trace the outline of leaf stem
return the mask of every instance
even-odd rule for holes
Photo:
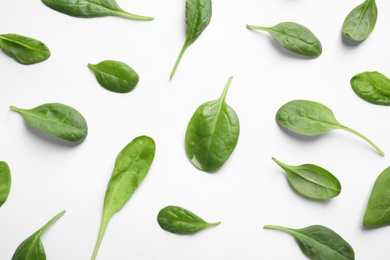
[[[269,28],[268,27],[264,27],[252,25],[247,24],[246,26],[248,29],[252,29],[265,31],[269,31]]]
[[[62,211],[56,215],[45,224],[38,232],[42,233],[41,234],[45,231],[55,222],[62,216],[64,215],[66,211],[64,210]]]
[[[21,110],[20,109],[14,106],[10,106],[10,109],[17,112]]]
[[[367,137],[360,133],[352,129],[345,126],[341,126],[342,129],[354,134],[360,137],[366,141],[372,146],[373,146],[378,153],[382,156],[386,155],[385,154],[382,150],[369,139]]]
[[[224,89],[222,94],[220,98],[222,100],[220,101],[225,101],[227,93],[229,89],[231,82],[233,78],[232,76],[230,77],[229,77]]]
[[[120,17],[136,20],[145,21],[149,21],[154,19],[153,17],[145,16],[143,16],[135,14],[129,13],[125,11],[123,11],[115,13]]]
[[[95,260],[97,256],[100,246],[101,243],[105,233],[105,231],[109,222],[110,218],[103,215],[102,219],[98,236],[93,253],[91,260]]]
[[[277,230],[290,233],[293,231],[292,229],[280,226],[272,225],[266,225],[262,228],[266,229]]]
[[[189,45],[187,41],[185,41],[185,42],[176,61],[173,69],[170,75],[170,79],[172,79],[180,62],[181,59],[185,51]]]

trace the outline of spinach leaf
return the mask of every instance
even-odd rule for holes
[[[230,77],[220,98],[205,103],[198,107],[188,124],[185,136],[185,148],[187,156],[191,163],[197,168],[205,172],[211,173],[219,169],[228,159],[235,148],[238,141],[240,129],[239,120],[235,112],[225,101],[226,95],[232,79],[232,77]]]
[[[342,29],[344,36],[356,41],[361,41],[367,38],[373,30],[375,26],[377,19],[378,11],[377,13],[377,8],[375,0],[365,0],[364,2],[352,10],[345,19],[343,25]]]
[[[126,12],[117,4],[115,0],[42,0],[43,3],[48,7],[57,11],[71,16],[78,17],[88,18],[95,17],[112,16],[116,16],[136,20],[142,20],[146,21],[149,20],[153,20],[154,18],[146,16],[142,16]]]
[[[50,51],[46,45],[40,41],[32,38],[16,34],[0,34],[0,47],[4,53],[5,53],[21,64],[32,64],[40,62],[45,60],[49,58],[51,54]]]
[[[317,102],[305,100],[293,100],[283,105],[276,113],[276,121],[282,126],[298,134],[312,136],[321,134],[331,130],[338,129],[344,130],[354,134],[362,138],[375,148],[380,155],[384,156],[384,152],[371,141],[368,138],[352,129],[340,124],[336,119],[332,111],[327,107]]]
[[[0,207],[5,203],[8,197],[11,187],[11,182],[12,182],[11,178],[11,174],[10,169],[7,163],[3,161],[0,161]]]
[[[215,226],[220,224],[222,222],[217,222],[209,223],[205,221],[201,218],[193,213],[181,207],[177,206],[168,206],[160,210],[158,214],[157,220],[161,228],[169,232],[177,234],[193,234],[197,232],[206,228]]]
[[[139,80],[139,76],[133,69],[123,62],[110,60],[106,60],[99,63],[95,65],[89,63],[88,66],[94,73],[100,85],[110,91],[120,93],[125,93],[129,92],[134,89],[137,84]]]
[[[390,178],[390,167],[388,167],[380,174],[376,180],[372,190],[364,217],[363,222],[363,226],[367,228],[379,227],[390,224]]]
[[[31,126],[47,133],[68,141],[75,142],[80,142],[86,138],[88,130],[87,124],[83,116],[75,109],[66,105],[58,103],[47,103],[31,109],[23,109],[13,106],[9,107],[20,114],[24,118],[25,122]]]
[[[100,229],[93,254],[92,259],[96,259],[97,254],[106,229],[111,217],[123,207],[143,180],[147,174],[153,161],[155,153],[155,143],[152,138],[145,136],[140,136],[136,138],[123,148],[116,158],[114,169],[108,184],[104,200],[103,211]]]
[[[305,164],[297,166],[293,166],[287,165],[279,161],[275,158],[271,158],[286,172],[288,180],[292,187],[299,193],[305,196],[313,199],[324,200],[330,199],[335,197],[339,195],[341,191],[341,187],[340,183],[337,178],[325,169],[316,165],[310,164]]]
[[[210,22],[212,14],[212,4],[211,0],[186,0],[186,8],[185,12],[186,18],[186,39],[170,75],[170,79],[172,79],[183,55],[186,50],[200,35],[203,32]]]
[[[282,231],[288,233],[294,237],[300,248],[303,254],[305,254],[309,259],[316,260],[344,260],[348,259],[352,260],[355,259],[355,254],[353,248],[340,236],[332,230],[324,226],[319,225],[315,225],[307,227],[300,229],[293,229],[279,226],[267,225],[263,227],[266,229],[272,229]]]
[[[21,243],[16,250],[11,260],[46,260],[46,256],[45,251],[43,245],[41,241],[41,235],[57,220],[63,215],[65,214],[65,210],[55,216],[40,229],[33,234]]]
[[[390,105],[390,79],[384,75],[378,72],[374,71],[375,72],[364,72],[356,75],[351,79],[350,83],[354,92],[360,97],[366,101],[374,104],[385,105]]]
[[[299,24],[291,22],[284,22],[276,25],[272,27],[265,27],[250,25],[246,25],[247,28],[252,29],[266,31],[278,42],[286,49],[295,53],[309,57],[315,58],[321,55],[322,51],[322,46],[318,38],[307,28]]]

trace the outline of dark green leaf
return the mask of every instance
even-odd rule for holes
[[[89,18],[93,17],[114,16],[137,20],[153,20],[153,17],[142,16],[130,13],[125,11],[119,7],[115,0],[42,0],[43,3],[48,7],[57,11],[71,16]]]
[[[390,79],[384,75],[378,72],[374,71],[375,72],[365,72],[355,75],[350,81],[352,88],[357,95],[366,101],[372,103],[382,105],[390,105]]]
[[[125,147],[122,150],[117,156],[113,172],[108,184],[105,196],[103,210],[101,225],[96,244],[93,254],[92,259],[96,259],[97,254],[106,229],[111,217],[123,207],[141,183],[148,172],[153,161],[155,153],[155,143],[152,138],[145,136],[139,136],[132,141]]]
[[[14,34],[2,34],[0,37],[0,47],[2,51],[14,59],[18,62],[22,64],[32,64],[40,62],[45,60],[50,57],[50,51],[46,45],[40,41],[35,39],[20,35]]]
[[[298,244],[303,254],[305,254],[309,259],[316,260],[351,260],[355,259],[354,249],[340,236],[332,230],[326,227],[319,225],[315,225],[300,229],[293,229],[284,227],[268,225],[263,227],[266,229],[271,229],[283,231],[288,233],[294,237]]]
[[[33,127],[55,136],[72,142],[80,142],[86,138],[88,130],[87,124],[83,116],[75,109],[66,105],[58,103],[48,103],[36,107],[32,109],[23,109],[12,106],[10,108],[20,114],[24,119],[26,123]]]
[[[288,180],[292,187],[299,193],[307,197],[314,199],[325,200],[333,198],[339,195],[341,191],[341,187],[340,183],[337,178],[324,168],[311,164],[305,164],[297,166],[293,166],[287,165],[281,162],[274,158],[271,158],[286,172]]]
[[[390,167],[388,167],[380,174],[376,180],[369,199],[363,222],[363,226],[367,228],[379,227],[390,224]]]
[[[322,52],[322,46],[318,38],[307,28],[299,24],[291,22],[284,22],[276,25],[272,27],[264,27],[251,25],[247,25],[247,28],[259,30],[266,31],[277,41],[286,49],[298,54],[314,58],[320,56]]]
[[[178,206],[168,206],[159,211],[157,218],[158,222],[162,229],[177,234],[192,234],[197,232],[203,229],[214,226],[218,225],[222,222],[217,222],[209,223],[204,220],[193,213],[185,209]]]
[[[7,163],[3,161],[1,161],[0,164],[0,207],[5,203],[8,197],[11,187],[11,174],[10,169]]]
[[[134,89],[137,84],[139,80],[138,74],[130,67],[126,64],[122,62],[110,60],[106,60],[99,63],[95,65],[89,63],[88,66],[94,73],[100,85],[108,90],[119,93],[125,93],[129,92]]]
[[[327,107],[317,102],[305,100],[293,100],[283,105],[276,113],[276,121],[282,126],[296,133],[303,135],[319,135],[328,131],[336,129],[344,130],[352,133],[362,138],[374,147],[380,155],[384,156],[384,152],[371,141],[368,138],[352,129],[340,124],[336,119],[332,111]]]
[[[185,12],[186,16],[186,39],[172,71],[170,77],[172,79],[174,75],[180,61],[185,51],[199,36],[203,32],[210,22],[212,14],[212,4],[211,0],[186,0],[186,8]]]
[[[375,0],[367,0],[352,10],[345,19],[343,24],[343,28],[342,28],[344,36],[356,41],[361,41],[367,38],[373,30],[375,26],[377,19],[377,8]]]
[[[220,98],[219,99],[207,102],[198,107],[191,119],[188,125],[185,137],[185,146],[187,157],[194,166],[200,170],[210,173],[219,169],[228,159],[235,148],[238,141],[240,129],[239,120],[235,112],[225,101],[226,96],[232,77],[230,77]]]
[[[41,241],[41,235],[57,220],[63,215],[65,214],[65,211],[62,211],[54,217],[40,229],[33,234],[21,243],[16,250],[12,258],[12,260],[46,260],[46,256],[45,251],[43,245]]]

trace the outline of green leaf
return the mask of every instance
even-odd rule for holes
[[[186,50],[200,35],[203,32],[210,22],[212,14],[212,4],[211,0],[186,0],[186,8],[185,12],[186,18],[186,39],[184,44],[177,59],[173,69],[169,78],[172,79],[178,66],[183,55]]]
[[[339,123],[336,119],[332,111],[327,107],[317,102],[305,100],[293,100],[283,105],[276,113],[276,121],[282,126],[298,134],[311,136],[315,135],[319,135],[331,130],[338,129],[344,130],[352,133],[362,138],[375,148],[380,155],[384,156],[384,152],[377,147],[373,142],[363,135]]]
[[[278,42],[286,49],[295,53],[309,57],[315,58],[320,56],[322,52],[322,46],[318,38],[307,28],[299,24],[291,22],[284,22],[276,25],[272,27],[265,27],[250,25],[246,25],[247,28],[252,29],[266,31]]]
[[[20,114],[24,119],[26,123],[33,127],[52,135],[71,142],[80,142],[86,138],[88,130],[87,124],[83,116],[75,109],[66,105],[58,103],[47,103],[31,109],[23,109],[12,106],[10,108]]]
[[[181,207],[177,206],[168,206],[160,210],[158,214],[157,220],[161,228],[169,232],[177,234],[193,234],[197,232],[206,228],[215,226],[220,224],[222,222],[217,222],[209,223],[205,221],[201,218],[193,213]]]
[[[343,25],[342,29],[344,36],[356,41],[361,41],[367,38],[373,30],[375,26],[377,19],[377,8],[375,0],[367,0],[352,10],[345,19]]]
[[[11,182],[12,182],[11,178],[11,174],[10,169],[7,163],[3,161],[0,161],[0,207],[5,203],[8,197],[11,187]]]
[[[139,76],[133,69],[123,62],[110,60],[106,60],[94,65],[89,63],[88,66],[95,74],[97,80],[101,86],[113,92],[121,93],[125,93],[129,92],[133,90],[137,84],[139,80]]]
[[[153,20],[154,18],[146,16],[142,16],[126,12],[117,4],[115,0],[42,0],[43,3],[48,7],[59,12],[72,16],[77,17],[88,18],[95,17],[112,16],[116,16],[136,20],[142,20],[146,21],[149,20]]]
[[[45,251],[43,245],[41,241],[41,235],[57,220],[63,215],[65,214],[65,211],[62,211],[54,217],[41,228],[21,243],[16,250],[11,260],[46,260],[46,256]]]
[[[350,83],[354,92],[365,101],[375,104],[384,105],[390,105],[390,79],[384,75],[378,72],[374,71],[375,72],[364,72],[356,75],[351,79]]]
[[[32,38],[16,34],[0,34],[0,47],[4,53],[5,53],[21,64],[32,64],[36,63],[41,62],[49,58],[51,54],[50,51],[46,45],[40,41]]]
[[[363,224],[364,227],[369,228],[378,227],[390,224],[390,167],[388,167],[380,174],[376,180],[371,193],[368,203],[366,211],[364,215]]]
[[[185,149],[188,158],[193,165],[200,170],[210,173],[214,172],[220,168],[228,159],[237,145],[240,129],[239,120],[235,112],[225,101],[226,95],[232,79],[232,77],[230,77],[220,98],[205,103],[198,107],[188,124],[185,136]]]
[[[353,248],[340,236],[332,230],[324,226],[319,225],[315,225],[300,229],[294,229],[278,226],[267,225],[263,227],[266,229],[272,229],[282,231],[288,233],[294,237],[304,255],[313,260],[351,260],[355,259],[355,254]]]
[[[286,172],[288,180],[291,185],[298,193],[310,198],[315,199],[321,200],[325,200],[333,198],[339,195],[341,191],[341,187],[340,183],[337,178],[325,169],[316,165],[310,164],[305,164],[297,166],[293,166],[287,165],[279,161],[275,158],[271,158]]]
[[[106,229],[111,217],[123,207],[141,183],[147,174],[153,161],[155,153],[155,143],[152,138],[145,136],[139,136],[132,141],[125,147],[122,150],[117,156],[113,172],[108,184],[105,196],[103,210],[101,225],[96,244],[93,254],[92,259],[96,259],[97,254]]]

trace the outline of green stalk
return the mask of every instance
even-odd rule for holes
[[[178,57],[176,61],[173,69],[170,75],[170,79],[172,79],[180,62],[181,59],[185,51],[190,44],[189,45],[187,41],[186,41],[183,46]]]
[[[220,98],[222,102],[224,102],[226,98],[227,93],[229,89],[231,82],[233,78],[232,76],[230,77],[229,77],[224,89],[222,94]]]
[[[265,31],[269,31],[270,29],[270,28],[258,26],[252,25],[247,24],[246,26],[248,29],[252,29]]]
[[[93,253],[91,260],[95,260],[97,256],[100,246],[101,243],[105,233],[105,231],[109,222],[111,217],[105,216],[103,215],[102,219],[98,236]]]
[[[342,129],[354,134],[360,137],[369,143],[370,145],[374,147],[377,152],[382,156],[386,155],[385,154],[379,147],[375,145],[372,141],[362,134],[352,129],[345,126],[340,126],[341,128]]]
[[[116,12],[117,16],[130,19],[144,21],[149,21],[154,19],[153,17],[137,15],[135,14],[129,13],[125,11],[119,11],[121,12]]]

